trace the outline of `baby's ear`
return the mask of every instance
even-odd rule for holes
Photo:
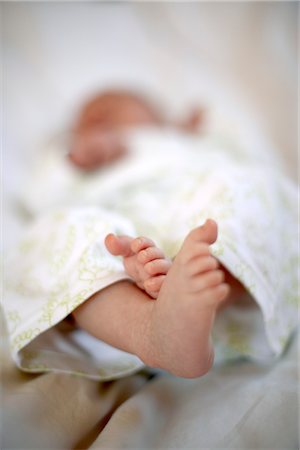
[[[186,118],[178,123],[178,127],[184,130],[185,131],[194,133],[200,131],[203,127],[205,121],[206,111],[205,109],[198,108],[190,111],[190,112]]]

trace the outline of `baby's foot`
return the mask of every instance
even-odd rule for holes
[[[199,376],[207,372],[213,363],[213,350],[210,344],[210,333],[217,308],[222,301],[226,298],[229,292],[229,286],[223,282],[224,278],[224,272],[218,269],[218,261],[211,255],[209,246],[217,239],[217,224],[209,219],[204,225],[193,230],[189,233],[167,274],[162,285],[156,301],[152,306],[151,318],[148,328],[149,343],[145,349],[145,353],[139,356],[150,366],[158,367],[168,370],[174,374],[185,377],[192,377]]]
[[[110,233],[105,240],[105,244],[109,252],[114,255],[122,256],[125,269],[129,276],[134,280],[138,287],[146,291],[148,295],[153,298],[157,298],[160,289],[167,273],[171,265],[171,262],[165,258],[164,253],[157,247],[155,245],[153,241],[145,237],[132,238],[127,236],[116,236]]]

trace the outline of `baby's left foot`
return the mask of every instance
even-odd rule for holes
[[[105,240],[105,244],[109,252],[116,256],[122,256],[125,269],[128,274],[135,282],[139,288],[147,292],[147,294],[153,298],[157,298],[161,287],[167,273],[171,266],[171,261],[168,260],[160,248],[156,247],[153,241],[145,237],[132,238],[128,236],[117,236],[112,234],[108,234]]]

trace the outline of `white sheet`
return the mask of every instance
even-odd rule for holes
[[[295,2],[157,3],[23,3],[1,3],[3,31],[3,97],[5,117],[3,140],[4,186],[4,246],[9,249],[22,229],[22,218],[16,219],[16,198],[22,187],[24,173],[44,140],[60,129],[66,128],[77,108],[90,92],[114,83],[141,87],[157,95],[170,115],[178,113],[183,106],[198,103],[216,106],[239,123],[237,130],[251,146],[258,148],[270,147],[285,160],[293,177],[297,174],[296,154],[297,142],[297,21],[299,5]],[[297,410],[297,354],[295,346],[276,366],[263,368],[253,364],[238,364],[222,369],[194,382],[170,379],[155,380],[135,398],[132,394],[143,386],[143,376],[136,376],[108,385],[99,385],[93,381],[61,375],[25,376],[19,373],[6,357],[3,372],[5,387],[5,403],[3,448],[49,448],[49,442],[53,448],[89,448],[95,440],[94,448],[106,448],[113,443],[116,448],[142,448],[255,448],[299,449]]]
[[[154,240],[169,259],[175,257],[187,233],[210,217],[218,223],[218,238],[211,251],[221,262],[245,287],[256,303],[252,308],[230,307],[220,314],[213,330],[218,357],[228,359],[247,356],[264,361],[281,354],[297,324],[297,269],[295,265],[298,255],[290,235],[296,235],[297,219],[294,208],[297,192],[295,185],[283,175],[278,162],[269,154],[257,154],[255,147],[250,155],[233,136],[208,131],[204,136],[193,136],[170,129],[145,128],[127,133],[128,156],[111,166],[89,174],[81,172],[71,166],[65,155],[65,146],[45,150],[23,191],[24,207],[34,216],[21,241],[17,243],[13,258],[6,272],[7,285],[3,306],[8,328],[12,353],[17,365],[26,371],[60,371],[84,375],[102,380],[118,378],[141,368],[143,364],[138,358],[115,351],[110,356],[110,350],[96,340],[74,330],[67,333],[51,329],[96,292],[117,281],[128,278],[120,260],[108,253],[104,245],[104,238],[110,232],[134,236],[145,235]]]

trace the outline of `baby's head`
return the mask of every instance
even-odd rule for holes
[[[74,126],[71,138],[69,157],[73,164],[83,169],[89,170],[100,167],[117,159],[126,153],[126,149],[124,146],[121,132],[130,128],[145,126],[156,126],[158,127],[169,126],[175,127],[188,132],[195,132],[202,119],[202,111],[198,110],[192,111],[184,121],[176,122],[170,122],[148,101],[143,96],[129,91],[115,90],[110,90],[96,96],[84,105]]]
[[[88,102],[82,109],[74,130],[79,132],[87,129],[96,127],[122,129],[130,127],[159,125],[163,124],[163,119],[159,112],[146,99],[139,95],[130,91],[114,90],[110,90],[98,95]]]
[[[126,152],[120,132],[130,128],[145,126],[160,126],[164,124],[162,117],[152,104],[140,95],[129,91],[115,90],[110,90],[96,96],[86,103],[81,110],[78,118],[75,123],[71,137],[71,143],[69,151],[69,157],[73,164],[83,169],[89,170],[100,167],[117,159]]]

